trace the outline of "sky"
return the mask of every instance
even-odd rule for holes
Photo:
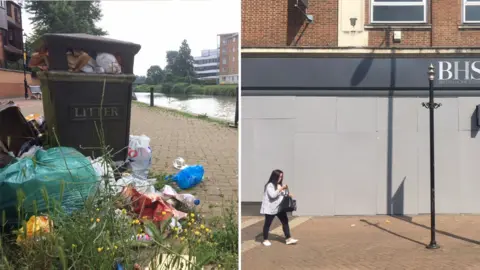
[[[150,66],[157,65],[164,68],[166,64],[165,56],[167,50],[178,50],[183,40],[187,40],[192,51],[192,56],[200,56],[201,50],[217,48],[217,34],[240,32],[241,22],[240,5],[241,1],[237,0],[167,0],[145,1],[141,0],[133,1],[123,1],[105,0],[101,2],[103,17],[98,25],[108,32],[108,37],[140,44],[142,48],[136,56],[134,69],[135,75],[145,75]],[[24,20],[23,25],[26,35],[31,34],[33,27],[29,19],[30,15],[24,11],[23,16]]]

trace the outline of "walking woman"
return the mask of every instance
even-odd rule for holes
[[[295,244],[299,240],[291,238],[289,226],[288,221],[287,213],[278,209],[283,199],[287,196],[291,196],[288,191],[288,185],[282,185],[283,181],[283,172],[280,170],[273,170],[269,180],[265,186],[261,209],[260,213],[265,215],[265,221],[263,229],[263,245],[267,246],[271,246],[271,242],[268,240],[269,230],[275,216],[278,217],[282,224],[283,231],[285,235],[287,245]]]

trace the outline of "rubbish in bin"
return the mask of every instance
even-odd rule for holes
[[[117,60],[117,59],[114,55],[107,53],[98,53],[96,59],[97,64],[100,68],[101,66],[105,72],[105,73],[112,74],[121,74],[122,72],[121,67]]]
[[[35,52],[31,55],[31,57],[29,62],[29,66],[30,68],[34,67],[37,67],[44,71],[48,70],[48,52],[45,50],[41,50],[43,51]]]
[[[45,190],[48,196],[48,200],[54,200],[60,203],[65,212],[69,213],[83,206],[84,202],[94,189],[97,179],[95,171],[87,158],[73,148],[59,147],[55,147],[47,150],[39,149],[32,158],[27,157],[18,160],[14,163],[0,170],[0,212],[5,211],[6,217],[15,219],[18,213],[17,208],[21,203],[26,213],[34,213],[33,201],[36,201],[36,208],[37,212],[47,212],[48,208],[53,206],[52,201],[46,203],[41,190]],[[19,203],[17,196],[19,189],[25,195]]]
[[[172,176],[167,177],[167,179],[176,182],[178,186],[182,189],[188,189],[193,187],[200,183],[203,179],[204,173],[204,169],[202,165],[191,165],[186,167],[181,170],[176,174]]]
[[[16,240],[17,244],[18,244],[25,240],[25,236],[28,238],[26,239],[36,236],[40,235],[42,233],[50,233],[50,229],[53,228],[53,221],[51,220],[46,216],[31,216],[27,223],[26,224],[26,233],[24,227],[21,227],[18,231],[18,235]]]
[[[144,135],[138,136],[130,135],[130,138],[128,152],[128,156],[129,166],[132,170],[132,174],[140,178],[147,179],[151,165],[152,153],[150,146],[149,147],[150,142],[150,138]]]
[[[71,72],[79,72],[83,69],[82,68],[86,66],[92,58],[85,52],[84,51],[76,50],[71,50],[66,53],[69,70]]]

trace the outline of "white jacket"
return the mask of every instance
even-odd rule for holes
[[[260,214],[274,215],[278,214],[279,210],[280,203],[281,203],[285,196],[288,196],[288,194],[285,190],[280,192],[277,189],[272,183],[268,183],[266,187],[263,198],[261,206]]]

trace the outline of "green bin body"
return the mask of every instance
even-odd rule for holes
[[[133,63],[134,55],[140,50],[140,45],[126,42],[82,34],[46,34],[34,46],[38,48],[42,47],[48,50],[49,71],[37,73],[41,83],[44,113],[50,146],[63,146],[75,148],[86,156],[97,157],[102,156],[105,149],[109,149],[114,161],[125,161],[127,157],[129,140],[132,94],[132,84],[135,79],[133,72]],[[123,74],[72,73],[68,71],[68,65],[66,54],[68,49],[83,50],[91,55],[97,53],[108,53],[120,56]]]

